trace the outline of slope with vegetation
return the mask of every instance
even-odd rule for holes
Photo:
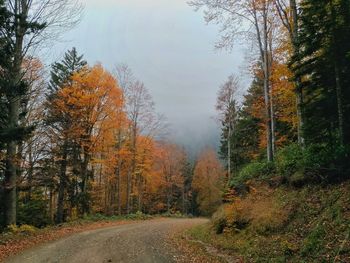
[[[349,186],[350,131],[349,126],[350,92],[350,2],[345,0],[318,1],[314,0],[293,1],[277,0],[266,1],[248,0],[235,4],[231,1],[193,0],[190,5],[205,9],[206,22],[214,22],[222,25],[222,39],[218,42],[219,47],[233,48],[232,41],[244,34],[258,49],[258,56],[251,62],[252,83],[241,103],[236,94],[240,86],[239,78],[232,76],[220,87],[217,106],[222,124],[221,148],[219,152],[227,167],[226,184],[223,203],[213,215],[211,224],[205,227],[197,227],[190,232],[191,236],[214,245],[246,262],[350,262],[350,208],[349,204],[350,190]]]

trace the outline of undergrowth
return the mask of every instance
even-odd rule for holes
[[[214,215],[210,224],[192,229],[189,233],[192,237],[211,244],[230,253],[244,258],[245,262],[350,262],[350,242],[349,238],[350,224],[350,182],[324,187],[313,185],[308,185],[301,188],[293,188],[285,186],[272,189],[267,184],[261,183],[251,184],[249,194],[243,198],[237,198],[231,203],[223,205]]]

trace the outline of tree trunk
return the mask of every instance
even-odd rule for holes
[[[336,89],[337,107],[338,119],[339,141],[340,145],[344,145],[344,126],[343,105],[343,99],[341,79],[341,74],[338,62],[340,58],[338,50],[339,44],[338,45],[337,34],[336,30],[333,26],[332,31],[333,44],[334,66],[335,81]],[[334,2],[330,1],[331,7],[331,15],[333,23],[336,24],[336,16],[333,3]]]
[[[131,169],[129,168],[127,175],[127,188],[126,205],[126,213],[129,214],[130,212],[130,204],[131,188]]]
[[[340,73],[337,61],[335,61],[334,65],[335,75],[336,91],[337,103],[338,121],[339,137],[339,141],[341,145],[344,145],[344,124],[343,107],[343,103],[342,90]]]
[[[53,223],[54,221],[54,208],[53,210],[54,204],[54,195],[53,190],[50,186],[49,191],[49,208],[50,222]]]
[[[138,184],[138,211],[142,212],[142,206],[143,190],[143,182],[142,177],[143,176],[139,175]]]
[[[187,208],[187,203],[186,192],[185,185],[183,185],[182,194],[182,212],[184,215],[188,213]]]
[[[119,155],[118,165],[116,173],[117,179],[117,205],[118,215],[121,215],[121,162],[120,157]]]
[[[272,93],[272,89],[270,89],[270,101],[271,119],[271,130],[272,136],[271,140],[272,146],[272,152],[273,156],[275,156],[276,150],[276,140],[275,136],[276,132],[276,122],[274,110],[273,97]]]
[[[172,169],[170,166],[169,171],[169,172],[167,180],[166,180],[168,185],[167,198],[167,212],[169,213],[171,212],[171,208],[173,192],[172,175]]]
[[[265,117],[267,146],[266,148],[267,152],[267,158],[268,162],[273,161],[273,137],[274,135],[272,131],[272,122],[271,124],[272,117],[270,97],[270,70],[268,48],[268,30],[267,26],[268,20],[268,16],[267,18],[268,12],[266,2],[263,7],[263,31],[261,32],[257,15],[257,8],[253,0],[253,7],[254,25],[256,29],[257,39],[260,53],[262,69],[264,74],[264,78],[263,82],[264,90]]]
[[[87,193],[89,180],[89,175],[88,166],[91,158],[90,155],[87,150],[84,150],[84,158],[82,162],[81,172],[82,180],[81,186],[82,184],[81,190],[83,194],[82,207],[82,213],[85,214],[89,213],[90,211],[90,204],[89,202]]]
[[[16,199],[17,193],[16,195],[17,168],[16,155],[17,143],[14,141],[10,141],[7,145],[6,168],[4,185],[5,185],[4,197],[5,203],[5,224],[7,225],[16,224]],[[18,102],[12,102],[10,106],[9,117],[9,128],[13,128],[17,126],[18,122],[19,104]]]
[[[268,24],[267,17],[267,12],[266,6],[264,6],[263,23],[263,60],[264,82],[264,93],[265,107],[266,121],[267,135],[266,133],[267,139],[267,157],[268,161],[273,161],[273,155],[274,149],[273,144],[274,138],[272,122],[273,118],[272,114],[272,110],[270,86],[270,68],[268,46],[268,35],[267,22]]]
[[[229,125],[228,129],[227,144],[228,150],[227,148],[228,153],[227,151],[228,157],[227,155],[228,163],[228,184],[230,183],[231,177],[231,172],[232,174],[231,167],[231,145],[230,141],[232,136],[231,117],[230,115],[229,117]],[[230,112],[229,113],[231,116]]]
[[[129,214],[133,205],[133,201],[131,197],[131,196],[133,192],[133,180],[135,175],[136,167],[136,150],[137,128],[137,123],[135,120],[132,127],[132,157],[131,170],[130,168],[128,172],[127,183],[127,214]]]
[[[5,225],[16,224],[16,210],[17,188],[16,190],[17,182],[17,169],[19,161],[17,158],[17,141],[11,141],[7,143],[6,162],[5,180],[4,181],[5,189],[4,193],[5,207]],[[26,4],[20,8],[20,4],[17,0],[15,3],[16,27],[16,36],[14,48],[13,70],[12,88],[13,89],[17,89],[22,79],[22,72],[21,67],[23,59],[23,45],[25,30],[22,25],[25,20],[26,22],[28,10]],[[18,94],[17,90],[12,90],[8,97],[9,102],[8,123],[8,129],[12,129],[15,130],[18,126],[20,110],[20,103],[22,96]]]
[[[27,197],[27,201],[29,201],[31,200],[32,190],[33,177],[34,169],[34,164],[32,150],[32,141],[30,141],[28,145],[29,150],[28,157],[29,166],[28,173],[28,185],[29,187]]]
[[[60,171],[60,179],[58,193],[57,210],[56,219],[56,223],[62,223],[64,219],[64,202],[65,192],[67,184],[66,172],[67,168],[67,157],[68,153],[67,146],[67,142],[65,141],[63,146],[62,153],[62,157]]]
[[[295,80],[295,88],[297,111],[297,119],[298,125],[297,130],[298,140],[298,144],[304,147],[305,143],[303,132],[304,121],[303,114],[303,92],[301,88],[301,80],[298,76]],[[296,0],[290,0],[290,16],[292,20],[291,23],[290,35],[293,51],[294,56],[297,56],[298,54],[297,40],[298,36],[298,12],[297,7]]]

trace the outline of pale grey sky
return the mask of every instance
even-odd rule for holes
[[[80,24],[75,28],[63,36],[64,42],[57,44],[54,48],[54,56],[57,60],[66,50],[74,46],[83,54],[90,64],[101,62],[106,68],[111,70],[116,64],[125,63],[131,67],[136,77],[144,82],[155,100],[157,111],[165,115],[171,126],[171,136],[177,142],[183,144],[192,151],[205,146],[218,144],[220,130],[213,118],[216,114],[215,109],[216,95],[219,85],[223,83],[229,74],[239,72],[239,67],[243,60],[243,52],[237,48],[232,53],[214,50],[214,45],[218,37],[218,28],[213,25],[206,25],[200,12],[194,12],[192,8],[188,6],[186,0],[82,0],[85,6],[84,15]]]

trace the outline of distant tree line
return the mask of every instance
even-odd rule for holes
[[[117,215],[126,215],[138,212],[152,214],[191,214],[206,213],[220,202],[220,192],[218,185],[222,175],[220,165],[214,154],[210,156],[214,163],[204,171],[215,174],[214,185],[203,185],[200,178],[204,176],[203,160],[191,161],[182,147],[170,142],[166,136],[167,125],[164,117],[156,113],[153,99],[144,84],[135,77],[127,65],[119,65],[110,73],[101,64],[89,65],[82,55],[74,48],[66,52],[62,59],[54,63],[47,69],[35,52],[55,40],[56,36],[75,25],[80,19],[81,7],[76,0],[51,0],[47,1],[19,0],[0,0],[0,226],[30,224],[38,227],[72,220],[92,214]],[[213,197],[209,200],[201,193],[214,188]]]

